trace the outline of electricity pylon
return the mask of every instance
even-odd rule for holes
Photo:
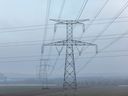
[[[57,27],[57,25],[61,25],[60,24],[66,25],[66,40],[59,41],[50,43],[44,44],[44,46],[65,46],[66,48],[65,66],[64,71],[64,76],[63,87],[65,90],[68,89],[75,89],[76,91],[77,87],[76,72],[75,65],[74,50],[74,46],[95,46],[97,50],[97,45],[95,44],[90,43],[77,40],[74,40],[73,37],[73,25],[78,25],[78,24],[82,25],[83,29],[83,33],[85,30],[85,24],[81,22],[88,21],[88,19],[80,20],[60,20],[52,19],[50,20],[54,21],[58,23],[55,23],[54,27],[54,31],[56,31]],[[60,51],[62,51],[61,49]],[[59,53],[60,55],[60,52]]]
[[[48,89],[48,83],[47,70],[48,66],[47,62],[48,64],[48,59],[41,59],[40,62],[39,75],[39,79],[42,84],[42,89]]]

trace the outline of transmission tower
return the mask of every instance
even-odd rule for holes
[[[42,89],[48,89],[48,83],[47,70],[48,66],[47,62],[48,64],[48,59],[43,59],[41,60],[40,61],[39,75],[39,79],[42,84]]]
[[[44,46],[65,46],[66,48],[65,64],[64,73],[64,77],[63,86],[64,90],[71,89],[75,89],[76,91],[77,87],[76,72],[75,65],[74,50],[74,46],[95,46],[97,50],[97,45],[95,44],[90,43],[77,40],[74,40],[73,37],[73,25],[78,25],[78,24],[82,25],[83,29],[83,33],[85,30],[85,24],[81,22],[88,21],[88,19],[80,20],[60,20],[52,19],[50,20],[54,21],[58,23],[55,23],[54,27],[54,31],[56,31],[57,27],[57,25],[63,24],[61,25],[66,25],[66,40],[58,41],[50,43],[45,44]],[[60,55],[60,52],[63,50],[60,50],[59,53]]]

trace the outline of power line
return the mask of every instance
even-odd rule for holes
[[[41,56],[39,55],[33,55],[29,56],[16,56],[4,57],[0,57],[0,59],[18,59],[21,58],[19,59],[24,58],[36,58],[34,57],[39,58]],[[128,50],[111,50],[107,51],[103,51],[99,53],[117,53],[126,52],[124,53],[128,52]],[[53,57],[58,56],[58,54],[52,54],[51,56]],[[86,52],[86,54],[90,54],[94,52],[87,51],[89,52]],[[66,54],[61,54],[61,56],[64,56]],[[45,56],[49,56],[50,55],[43,55]],[[56,60],[56,59],[55,58],[55,60]]]
[[[125,32],[114,40],[112,42],[107,45],[102,49],[100,50],[105,50],[106,49],[116,42],[123,38],[127,33],[128,35],[128,31]]]
[[[105,31],[106,33],[106,31],[114,22],[124,11],[128,6],[128,4],[127,6],[128,0],[124,6],[123,7],[125,8],[123,8],[119,11],[115,17],[103,30],[104,31],[102,31],[97,35],[95,39],[92,40],[92,42],[95,42]],[[106,5],[107,2],[108,4],[108,0],[107,0],[104,5]],[[102,11],[104,7],[103,5],[102,9]],[[98,16],[97,14],[96,17]],[[101,12],[101,11],[100,10],[100,12]],[[82,36],[83,36],[83,35],[82,34]]]
[[[0,61],[0,63],[5,63],[18,62],[40,62],[40,59],[32,59],[30,60],[16,60],[4,61]],[[110,58],[114,57],[112,58],[117,57],[127,57],[128,55],[127,54],[123,55],[114,55],[102,56],[98,56],[94,58],[100,58],[98,59],[103,58]],[[88,56],[84,57],[78,58],[79,60],[87,58],[93,58],[91,57],[86,57]],[[59,60],[62,61],[60,60],[64,60],[64,58],[60,58]],[[50,60],[55,60],[57,58],[53,58]],[[81,71],[83,70],[79,70],[78,72]],[[83,67],[81,68],[83,69]],[[84,67],[85,69],[85,66]]]
[[[102,7],[101,8],[97,13],[94,18],[93,20],[92,18],[92,20],[87,26],[84,32],[81,34],[80,39],[81,39],[84,34],[88,29],[89,27],[90,29],[90,27],[96,19],[100,14],[105,7],[109,1],[110,0],[106,0]],[[82,49],[83,51],[84,46]],[[79,16],[79,18],[80,18],[80,17]],[[99,24],[100,24],[100,23],[99,22]],[[81,50],[81,52],[82,52],[82,51]]]
[[[2,32],[0,32],[0,33],[13,33],[14,32],[15,33],[15,32],[23,32],[26,31],[26,32],[31,32],[32,31],[38,32],[38,31],[35,30],[42,30],[46,28],[31,28],[31,29],[29,28],[29,29],[7,30],[7,31],[2,31]],[[101,23],[85,24],[85,25],[101,25],[101,24],[106,24],[111,22],[100,22]],[[128,21],[114,21],[113,23],[123,23],[123,22],[128,22]],[[53,29],[53,27],[47,27],[47,29]],[[62,25],[61,27],[63,27]],[[40,31],[39,32],[40,32]]]
[[[34,45],[40,46],[41,42],[41,40],[36,40],[34,41],[28,41],[16,42],[12,42],[0,43],[1,44],[0,47],[17,47],[15,46],[19,47],[23,47],[27,46],[25,47],[30,46],[36,46]],[[117,38],[117,36],[113,36],[115,37],[104,38],[100,38],[96,40],[109,40]],[[123,39],[127,39],[128,37],[128,36],[124,36]],[[51,40],[44,40],[47,41],[53,41]],[[63,40],[61,39],[55,39],[58,40]],[[92,40],[90,39],[85,39],[88,40]],[[87,38],[85,37],[84,37],[82,38]],[[128,35],[127,33],[126,35]],[[108,36],[109,36],[109,35],[108,34]],[[106,37],[107,37],[107,36],[106,35]],[[79,37],[78,36],[78,38],[79,38]],[[76,39],[77,39],[77,38],[76,37]],[[5,46],[5,44],[6,44],[6,45]]]
[[[39,27],[43,27],[47,26],[47,25],[39,24],[37,25],[27,25],[19,26],[15,27],[17,26],[13,27],[6,27],[0,28],[0,30],[4,30],[13,29],[18,29],[25,28],[29,28],[33,27],[34,28]],[[111,17],[113,18],[105,18],[95,19],[95,17],[90,19],[93,20],[98,21],[111,20],[115,18]],[[128,19],[128,16],[121,16],[123,17],[119,17],[118,19]],[[55,24],[48,24],[48,27],[49,26],[53,26]],[[63,1],[63,3],[64,3],[64,2]],[[61,10],[61,12],[62,12],[62,11]],[[92,24],[91,23],[91,25],[92,25]]]
[[[76,21],[77,19],[78,21],[81,16],[88,2],[88,0],[84,0],[83,5],[81,7],[79,15],[76,17]]]
[[[96,19],[100,14],[107,4],[108,4],[109,0],[106,0],[104,4],[103,5],[96,14],[94,18],[88,25],[83,33],[81,34],[80,39],[83,37],[84,33],[86,33],[86,32],[90,27]],[[81,49],[81,53],[83,51],[84,47]],[[86,49],[88,48],[87,46]],[[100,24],[100,23],[99,22],[99,24]]]
[[[0,45],[3,44],[17,43],[27,43],[40,42],[42,40],[33,40],[31,41],[24,41],[14,42],[10,42],[0,43]],[[120,35],[123,35],[121,34],[108,34],[106,35],[102,35],[103,39],[106,39],[106,37],[112,38],[111,37],[113,38],[116,37]],[[97,36],[98,35],[90,35],[86,36],[81,38],[93,38]],[[58,39],[54,39],[57,40],[61,40],[61,38],[56,38]],[[47,41],[53,41],[49,39],[50,40],[44,40]],[[77,39],[78,38],[80,37],[73,37]],[[124,35],[127,36],[128,34]]]
[[[0,28],[0,30],[4,30],[13,29],[18,29],[25,28],[29,28],[34,27],[32,28],[39,27],[45,27],[46,25],[41,24],[39,25],[27,25],[14,27],[6,27]],[[49,24],[49,26],[52,26],[54,24]]]
[[[107,18],[98,18],[98,19],[94,17],[95,18],[91,18],[91,20],[93,20],[97,22],[97,21],[101,21],[112,20],[115,18],[113,17],[109,18],[111,17]],[[128,16],[120,16],[122,17],[118,17],[117,19],[128,19]]]
[[[59,20],[61,18],[64,8],[66,0],[63,0],[60,10],[58,18]],[[53,65],[52,69],[49,74],[51,75],[55,69],[56,66],[60,56],[58,55],[54,63],[54,67]],[[56,40],[55,39],[55,33],[57,32],[54,32],[54,36],[52,41]],[[51,50],[52,51],[51,49],[49,53],[50,53],[49,55],[51,55]],[[52,46],[49,47],[52,48]],[[55,30],[54,29],[54,31],[55,31]],[[50,57],[51,56],[49,56],[49,57]]]
[[[124,8],[121,8],[112,21],[107,25],[106,25],[104,29],[100,32],[99,33],[92,41],[93,44],[98,38],[102,36],[102,34],[106,32],[110,26],[114,23],[114,21],[118,20],[117,19],[124,11],[128,6],[128,0],[123,7]],[[84,48],[82,48],[81,52],[82,52]],[[85,48],[85,49],[86,50],[88,47]],[[81,38],[83,35],[80,37]]]
[[[85,31],[81,36],[83,36],[83,35],[90,27],[90,26],[96,19],[100,14],[107,4],[108,4],[109,0],[106,0],[102,7],[101,6],[101,10],[100,8],[99,10],[95,16],[93,20],[91,20],[89,24],[86,28]]]
[[[24,41],[14,42],[10,42],[0,43],[0,44],[4,44],[17,43],[27,43],[40,42],[42,40],[33,40],[31,41]],[[123,34],[108,34],[106,35],[102,35],[102,38],[99,38],[102,39],[103,38],[104,39],[114,38]],[[81,38],[88,38],[88,39],[96,37],[98,35],[89,35]],[[56,38],[58,39],[54,39],[57,40],[63,40],[60,38]],[[80,37],[75,37],[73,38],[78,39]],[[47,41],[53,41],[50,39],[48,40],[44,40]],[[124,35],[127,36],[128,34]],[[106,38],[106,37],[107,37],[108,38]]]
[[[120,10],[115,17],[103,30],[103,31],[100,32],[95,39],[92,40],[93,44],[100,36],[102,36],[103,33],[106,32],[106,31],[113,23],[124,11],[128,6],[128,0],[123,7],[121,10],[120,8]],[[85,65],[85,66],[89,64],[97,55],[96,53],[92,58],[89,59]],[[81,70],[82,68],[83,70],[83,66],[78,72],[78,74]],[[86,49],[88,48],[87,46]],[[111,45],[111,44],[110,43],[110,45]],[[108,46],[107,45],[107,47],[108,47]],[[82,50],[83,50],[83,49],[82,48]]]
[[[8,30],[8,29],[11,29],[12,31],[20,31],[20,30],[12,30],[12,29],[23,29],[23,30],[31,30],[31,29],[36,28],[35,30],[37,29],[38,30],[38,29],[44,29],[43,27],[47,26],[47,25],[40,24],[40,25],[26,25],[26,26],[24,25],[24,26],[18,26],[18,27],[6,27],[6,28],[5,27],[4,28],[0,28],[0,30],[4,31],[3,30]],[[101,19],[95,19],[95,17],[91,19],[92,22],[94,20],[94,21],[106,21],[106,20],[111,20],[115,18],[101,18]],[[119,17],[118,19],[127,19],[128,17],[127,16]],[[94,23],[94,26],[95,24],[105,24],[105,23],[109,23],[109,22],[103,22],[103,23]],[[53,24],[48,24],[48,26],[51,26],[51,28],[53,28],[52,26],[53,26]],[[128,22],[128,21],[119,21],[119,22]],[[93,25],[93,24],[86,24],[86,25]],[[36,27],[42,27],[42,28],[36,28]],[[31,29],[25,29],[25,28],[31,28]],[[118,21],[114,23],[118,23]],[[32,27],[32,28],[31,27]],[[22,30],[21,30],[22,31]],[[5,31],[6,32],[6,31]],[[2,33],[2,32],[1,33]]]
[[[122,35],[118,37],[110,43],[100,50],[98,53],[101,53],[106,49],[121,39],[128,33],[128,31],[126,31],[126,32],[122,34]],[[79,72],[90,63],[91,63],[91,62],[95,57],[96,59],[97,54],[96,54],[91,58],[89,59],[83,67],[81,67],[81,69],[77,72]]]
[[[65,4],[66,0],[63,0],[62,3],[59,14],[58,18],[60,19],[62,15]]]
[[[107,31],[107,30],[113,23],[124,11],[128,6],[128,0],[124,6],[124,8],[122,8],[119,12],[118,14],[117,12],[117,14],[113,20],[98,34],[100,35],[97,35],[97,37],[95,39],[94,38],[92,42],[96,41],[103,33]]]

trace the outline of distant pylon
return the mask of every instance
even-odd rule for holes
[[[48,64],[48,59],[43,59],[41,60],[40,61],[39,75],[39,79],[42,84],[42,89],[48,89],[48,83],[47,70],[48,66],[47,62]]]
[[[59,41],[46,44],[43,45],[46,46],[65,46],[66,48],[65,66],[64,71],[64,78],[63,87],[65,90],[70,89],[75,89],[76,91],[77,87],[76,72],[75,65],[74,50],[74,46],[95,46],[97,50],[97,45],[95,44],[90,43],[77,40],[74,40],[73,37],[73,25],[78,25],[78,24],[82,25],[83,29],[83,33],[85,30],[85,24],[81,22],[88,21],[88,19],[80,20],[62,20],[50,19],[53,21],[58,22],[55,25],[54,31],[56,31],[57,25],[59,24],[66,25],[66,40]],[[61,52],[60,50],[59,52]]]

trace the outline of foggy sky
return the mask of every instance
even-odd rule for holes
[[[2,57],[33,56],[40,56],[41,45],[43,38],[44,30],[44,26],[35,26],[38,25],[45,25],[46,12],[47,0],[0,0],[0,56],[0,72],[6,75],[17,74],[24,74],[29,75],[35,77],[38,72],[39,65],[39,61],[21,62],[11,62],[9,61],[24,60],[31,60],[40,59],[40,57],[22,58],[4,58]],[[128,64],[127,56],[118,56],[120,57],[96,58],[85,67],[77,76],[84,76],[87,74],[95,75],[96,74],[107,75],[105,74],[114,75],[128,75],[128,67],[127,62]],[[80,9],[84,0],[66,0],[64,8],[61,15],[61,19],[75,19],[79,15]],[[119,11],[124,5],[128,0],[110,0],[97,19],[112,18],[114,18]],[[87,19],[85,18],[93,19],[98,11],[103,5],[106,0],[89,0],[86,6],[80,19]],[[84,35],[81,40],[91,42],[94,37],[88,39],[88,36],[94,36],[101,32],[105,27],[108,23],[103,24],[95,24],[90,27]],[[111,27],[102,35],[115,34],[121,34],[128,31],[127,22],[121,22],[119,23],[115,23],[111,25]],[[50,14],[49,19],[58,19],[59,14],[61,6],[63,0],[52,0],[50,8]],[[92,57],[95,53],[94,48],[89,47],[85,53],[85,50],[80,58],[84,58],[76,61],[76,69],[78,70],[86,63],[89,58],[85,57]],[[127,50],[128,48],[127,42],[127,38],[123,38],[111,46],[104,51],[123,50]],[[60,55],[61,60],[59,60],[54,71],[50,77],[58,77],[63,76],[64,62],[64,55]],[[114,40],[115,38],[111,39],[103,39],[106,38],[112,38],[110,37],[102,37],[94,43],[98,45],[99,50]],[[59,27],[56,34],[54,39],[64,39],[66,34],[64,25]],[[57,52],[55,48],[56,47],[52,47],[51,60],[48,64],[50,65],[48,71],[49,73],[54,65],[55,59],[57,56]],[[55,23],[49,20],[48,24],[49,23],[47,35],[47,40],[51,40],[53,36],[54,27],[53,24]],[[127,55],[127,52],[123,51],[119,52],[110,52],[100,53],[96,56],[108,56]],[[74,37],[80,37],[82,33],[81,27],[77,25],[74,31]],[[128,7],[119,17],[127,17],[128,15]],[[97,21],[93,23],[111,22],[112,19],[107,20]],[[13,45],[32,44],[36,44],[37,45],[27,46],[11,46]],[[122,18],[115,21],[127,21],[128,18]],[[74,47],[76,58],[78,55],[78,51]],[[49,48],[47,47],[44,54],[48,54]],[[39,42],[32,43],[27,41],[37,41]],[[26,41],[24,43],[14,43],[17,42],[23,42],[21,41]],[[31,26],[31,25],[35,27],[23,27],[24,26]],[[90,54],[86,53],[89,51],[93,52]],[[65,47],[62,53],[63,54],[65,53]],[[14,27],[21,27],[23,28],[12,28]],[[85,22],[85,24],[89,24],[89,22]],[[56,56],[52,55],[56,54]],[[50,42],[52,41],[47,41]]]

